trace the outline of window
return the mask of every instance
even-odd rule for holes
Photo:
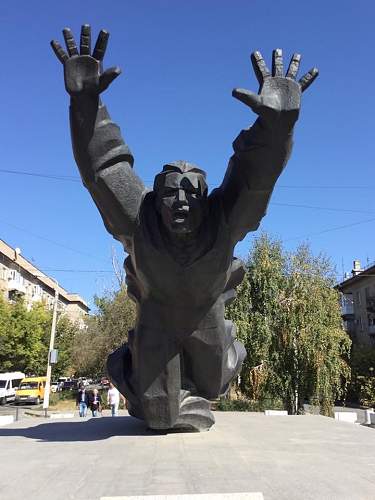
[[[22,382],[24,383],[20,384],[20,390],[26,390],[37,389],[38,387],[38,382]]]
[[[13,389],[14,388],[18,388],[20,384],[22,379],[14,379],[12,382]]]
[[[5,280],[7,279],[7,269],[5,267],[1,267],[0,270],[0,279]]]
[[[35,297],[41,297],[42,295],[42,289],[40,285],[33,285],[32,290],[32,296]]]
[[[356,293],[356,304],[357,306],[361,306],[361,295],[359,289]]]
[[[17,282],[18,284],[23,285],[24,281],[24,279],[21,275],[17,270],[11,269],[8,273],[8,281],[13,280]]]

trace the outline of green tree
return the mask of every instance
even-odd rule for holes
[[[46,370],[52,318],[52,312],[41,302],[36,302],[29,310],[21,298],[12,303],[8,303],[0,297],[0,371],[8,371],[19,370],[29,374],[43,374]],[[79,330],[77,326],[69,321],[67,317],[63,315],[58,317],[55,347],[59,349],[59,361],[53,369],[53,377],[59,376],[67,371],[72,372],[71,356],[75,337]]]
[[[12,368],[12,363],[11,359],[12,351],[12,344],[11,340],[9,336],[11,321],[11,311],[8,303],[0,296],[0,371],[7,371]]]
[[[76,337],[79,337],[81,331],[77,324],[72,322],[65,315],[61,315],[58,319],[56,327],[55,344],[55,348],[58,349],[58,362],[53,366],[52,373],[53,379],[56,379],[61,376],[71,376],[75,374],[75,369],[73,359],[73,355]],[[44,361],[46,365],[46,360],[44,360]]]
[[[336,399],[341,397],[350,376],[348,361],[351,341],[342,327],[338,294],[333,288],[335,279],[333,269],[328,259],[321,255],[314,257],[306,245],[300,246],[294,254],[284,251],[281,242],[262,234],[256,241],[248,258],[246,276],[238,291],[238,298],[228,309],[228,316],[237,323],[239,337],[244,343],[248,353],[241,375],[241,392],[250,399],[282,400],[285,407],[292,413],[302,411],[303,403],[308,400],[320,405],[322,413],[329,414]]]
[[[95,304],[97,308],[97,312],[87,319],[87,328],[79,332],[74,339],[74,346],[72,352],[73,364],[77,374],[81,375],[100,376],[106,372],[106,361],[109,354],[127,340],[128,331],[133,328],[135,321],[135,305],[131,300],[127,294],[126,288],[122,287],[119,291],[108,294],[102,297],[95,297]]]
[[[375,347],[362,345],[353,345],[350,363],[352,371],[352,377],[348,392],[348,399],[353,402],[358,403],[362,405],[371,407],[375,406]]]
[[[51,321],[50,314],[46,309],[43,304],[37,303],[29,311],[21,298],[10,304],[1,299],[0,304],[0,365],[2,370],[20,370],[29,373],[37,373],[40,371],[42,360],[47,360],[46,332]]]

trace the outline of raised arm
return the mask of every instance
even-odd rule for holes
[[[259,116],[251,129],[241,131],[233,144],[234,153],[230,160],[225,177],[218,191],[222,199],[227,222],[232,230],[234,240],[239,241],[249,232],[257,229],[264,215],[275,184],[290,155],[292,147],[293,129],[299,115],[301,95],[318,75],[318,70],[314,68],[304,75],[299,81],[295,81],[301,58],[300,54],[294,54],[284,78],[282,52],[279,48],[273,51],[272,75],[259,52],[254,52],[251,57],[255,73],[260,86],[258,94],[242,89],[234,89],[232,95],[248,106]]]
[[[122,71],[117,67],[102,71],[102,63],[108,41],[109,33],[103,30],[100,32],[94,49],[91,56],[91,31],[89,25],[82,25],[79,53],[70,28],[63,29],[63,33],[68,53],[65,52],[57,41],[50,42],[54,51],[64,68],[65,87],[70,96],[70,117],[73,152],[84,184],[89,191],[101,214],[107,230],[116,238],[125,242],[132,234],[145,186],[133,170],[133,157],[128,147],[123,141],[119,127],[112,122],[106,108],[100,101],[100,95]]]

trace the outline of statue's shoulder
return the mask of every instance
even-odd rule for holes
[[[158,215],[155,202],[155,194],[153,190],[148,190],[144,192],[137,220],[137,233],[139,238],[153,244],[159,247],[161,239],[159,229]]]
[[[209,216],[211,223],[215,223],[219,225],[225,224],[225,214],[221,192],[219,188],[215,188],[208,197],[208,210]]]
[[[144,223],[146,217],[148,220],[152,214],[156,211],[155,204],[155,194],[153,190],[149,189],[145,189],[145,191],[143,192],[139,210],[137,223],[140,224]]]

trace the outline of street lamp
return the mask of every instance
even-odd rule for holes
[[[52,364],[56,362],[57,358],[56,354],[56,350],[54,348],[54,344],[56,328],[57,318],[57,310],[59,294],[58,289],[58,283],[54,279],[55,283],[55,292],[53,309],[53,313],[51,329],[50,338],[50,342],[48,354],[46,381],[43,403],[43,408],[45,412],[45,416],[47,416],[47,412],[49,405],[50,388],[51,384],[51,378]]]

